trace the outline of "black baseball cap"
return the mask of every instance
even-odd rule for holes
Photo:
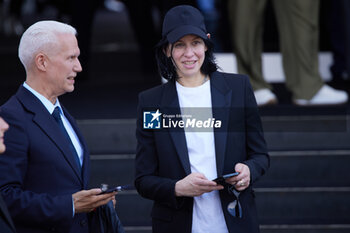
[[[196,35],[204,39],[208,39],[205,25],[203,16],[199,10],[189,5],[180,5],[170,9],[166,14],[164,18],[162,30],[162,36],[167,38],[170,43],[174,43],[184,36],[191,34]]]

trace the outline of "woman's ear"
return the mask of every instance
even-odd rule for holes
[[[207,36],[210,41],[210,37],[211,37],[210,33],[207,33]],[[205,53],[208,49],[206,45],[205,44]]]
[[[169,44],[166,46],[167,47],[163,49],[164,54],[169,58],[171,57],[171,45]]]

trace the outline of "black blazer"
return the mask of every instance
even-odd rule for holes
[[[83,148],[84,158],[81,172],[68,146],[68,141],[61,132],[57,123],[38,98],[25,88],[21,86],[16,94],[9,99],[1,108],[3,118],[11,125],[4,138],[7,150],[0,156],[0,189],[16,227],[17,233],[37,233],[60,232],[88,233],[87,214],[75,214],[73,219],[72,194],[88,187],[89,174],[89,155],[87,147],[75,121],[63,107],[64,113],[77,135]]]
[[[8,212],[6,205],[3,200],[1,194],[0,197],[0,228],[2,233],[15,233],[16,231],[13,223],[9,213]]]
[[[137,151],[135,163],[136,173],[135,184],[138,191],[143,197],[154,200],[154,204],[151,215],[152,219],[153,232],[174,232],[191,233],[193,197],[176,197],[174,189],[176,182],[191,173],[185,135],[183,130],[155,130],[143,129],[143,110],[148,109],[159,109],[162,114],[180,114],[179,103],[175,83],[169,82],[139,94],[139,100],[137,126]],[[250,169],[252,184],[269,168],[269,158],[262,130],[261,122],[254,95],[247,76],[214,72],[210,76],[213,118],[222,120],[222,128],[214,130],[216,161],[218,176],[233,172],[235,164],[239,162],[245,163]],[[259,232],[257,214],[252,187],[250,186],[239,195],[243,210],[243,219],[232,217],[227,210],[227,205],[235,199],[226,189],[219,191],[223,211],[227,226],[230,232]]]

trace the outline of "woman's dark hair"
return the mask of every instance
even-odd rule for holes
[[[156,45],[155,49],[155,53],[158,69],[159,74],[164,78],[168,80],[172,80],[174,81],[179,78],[176,71],[176,67],[174,65],[171,57],[167,57],[165,53],[166,50],[169,44],[168,40],[164,36],[161,41]],[[218,69],[213,52],[213,43],[208,39],[203,39],[204,42],[207,48],[207,50],[205,53],[205,57],[204,61],[200,70],[204,75],[208,75]],[[172,51],[173,47],[171,47]]]

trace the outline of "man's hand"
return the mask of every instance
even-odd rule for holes
[[[236,190],[241,191],[242,191],[247,188],[250,184],[250,170],[248,166],[242,163],[237,163],[235,166],[235,171],[240,173],[239,174],[239,175],[226,179],[226,182],[230,184],[235,186]]]
[[[77,192],[72,195],[74,204],[75,213],[91,212],[92,211],[96,208],[102,205],[106,204],[111,200],[115,200],[115,196],[117,192],[108,193],[99,195],[98,194],[102,192],[102,190],[98,188],[94,188],[96,189],[84,190]]]
[[[192,173],[184,178],[184,179],[178,181],[175,186],[175,195],[178,196],[191,196],[189,197],[199,196],[203,194],[204,193],[210,192],[214,190],[220,190],[224,188],[223,186],[219,185],[215,182],[207,179],[203,174],[199,173]]]

